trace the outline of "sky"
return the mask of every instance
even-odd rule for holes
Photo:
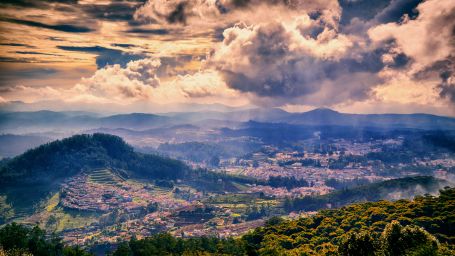
[[[191,106],[203,104],[210,106],[281,108],[288,111],[297,112],[322,107],[353,113],[430,113],[455,117],[455,1],[451,0],[261,0],[150,0],[143,1],[99,0],[1,0],[0,5],[0,108],[26,110],[46,109],[55,110],[80,110],[122,112],[158,112],[191,110]]]

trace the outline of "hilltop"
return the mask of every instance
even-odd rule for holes
[[[150,178],[164,178],[175,179],[183,176],[184,172],[188,169],[182,162],[158,156],[138,153],[134,151],[132,147],[127,144],[119,137],[111,135],[95,133],[91,135],[78,135],[44,144],[10,160],[0,170],[0,182],[4,185],[12,184],[16,185],[29,183],[34,184],[44,183],[58,179],[69,177],[85,169],[105,167],[113,167],[128,170],[128,174],[134,176]]]

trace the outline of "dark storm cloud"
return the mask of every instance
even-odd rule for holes
[[[416,8],[423,0],[392,0],[388,6],[381,11],[375,16],[375,20],[379,23],[398,22],[404,15],[408,15],[412,19],[416,18],[418,15]]]
[[[343,24],[347,24],[354,18],[358,18],[362,20],[369,20],[373,18],[382,10],[387,7],[391,0],[376,0],[372,1],[368,0],[360,0],[356,1],[348,0],[339,0],[339,3],[342,9],[342,14],[340,22]]]
[[[169,23],[185,23],[187,18],[186,19],[185,8],[187,5],[187,3],[185,2],[180,2],[175,8],[169,15],[167,18],[166,18]]]
[[[158,10],[163,8],[156,8],[158,5],[152,8],[154,18],[148,17],[145,18],[154,21],[159,20],[163,20],[168,23],[173,24],[175,23],[186,24],[188,19],[192,16],[199,16],[204,10],[208,6],[216,7],[209,11],[221,15],[240,9],[255,8],[255,6],[267,4],[268,5],[281,5],[293,10],[299,9],[304,1],[300,0],[295,1],[289,0],[238,0],[222,1],[218,0],[213,3],[212,1],[197,1],[185,0],[183,1],[170,1],[165,4],[170,8],[166,11]]]
[[[449,56],[448,58],[442,61],[439,61],[435,63],[430,67],[420,72],[415,75],[415,79],[419,80],[421,79],[425,79],[433,77],[440,77],[440,82],[438,85],[439,93],[441,97],[446,99],[455,104],[455,56]]]
[[[11,0],[1,1],[0,6],[12,6],[17,8],[44,9],[48,9],[52,8],[53,10],[58,12],[78,14],[82,13],[91,19],[117,21],[133,21],[133,15],[136,9],[145,2],[143,1],[113,1],[108,4],[98,4],[96,1],[92,4],[78,4],[78,0],[23,0],[15,1]],[[57,5],[49,5],[52,3],[60,3]]]
[[[453,71],[452,69],[452,71],[448,71],[441,73],[440,78],[441,76],[442,82],[439,86],[440,90],[441,88],[440,95],[441,97],[446,98],[455,104],[455,75]]]
[[[34,8],[43,9],[48,8],[48,4],[51,3],[75,4],[76,4],[78,0],[1,0],[0,5],[5,5],[18,7],[23,8]]]
[[[133,1],[131,2],[113,2],[107,5],[99,5],[95,4],[89,5],[83,5],[81,8],[83,12],[87,14],[93,18],[102,20],[121,21],[129,21],[133,20],[133,15],[135,11],[143,2],[139,2]]]
[[[394,41],[391,41],[386,44],[382,45],[378,48],[360,53],[360,58],[345,58],[336,63],[336,67],[329,67],[329,70],[333,70],[340,66],[347,68],[346,72],[365,72],[378,73],[385,67],[396,69],[402,68],[408,64],[411,58],[402,53],[396,54],[393,59],[390,63],[384,63],[382,59],[384,54],[388,53],[395,45]]]
[[[317,14],[313,19],[301,26],[297,24],[291,32],[280,22],[259,25],[254,28],[235,28],[225,31],[225,38],[220,48],[210,58],[210,62],[221,74],[224,80],[229,87],[242,92],[246,92],[264,99],[266,103],[279,104],[294,102],[334,104],[351,100],[363,100],[370,97],[373,88],[383,83],[384,79],[378,74],[386,67],[391,70],[403,69],[409,65],[412,60],[404,53],[395,51],[397,44],[395,40],[388,40],[375,47],[371,46],[367,47],[358,44],[364,43],[350,40],[346,44],[342,34],[330,33],[336,30],[329,25],[320,22]],[[324,49],[330,40],[341,49],[346,46],[346,51],[335,52],[333,58],[319,55],[314,49]],[[310,41],[313,45],[314,40],[318,42],[308,49],[306,43]],[[301,49],[294,47],[301,44]]]
[[[50,37],[46,38],[52,41],[66,41],[62,39],[63,38],[55,37]]]
[[[30,63],[31,61],[31,59],[27,58],[18,58],[8,57],[4,57],[0,56],[0,62],[4,62],[17,63]]]
[[[133,28],[126,31],[124,31],[128,33],[145,34],[163,35],[166,35],[170,33],[170,31],[166,29],[147,29],[137,28]]]
[[[16,51],[14,52],[18,54],[33,55],[38,55],[55,56],[61,56],[63,55],[55,54],[45,53],[33,51]]]
[[[398,22],[405,14],[414,19],[418,14],[415,8],[424,0],[377,0],[373,1],[367,0],[359,0],[355,1],[349,0],[340,0],[339,2],[342,9],[341,24],[347,24],[354,18],[366,21],[374,19],[376,23]]]
[[[23,57],[6,57],[0,56],[0,62],[7,63],[51,63],[62,62],[64,61],[54,60],[45,60],[36,58],[32,58],[28,57],[27,58]]]
[[[131,44],[125,44],[119,43],[110,44],[113,46],[116,47],[129,48],[134,47],[137,45]]]
[[[72,46],[57,46],[57,48],[63,50],[68,51],[72,51],[90,53],[97,54],[96,63],[98,68],[102,68],[107,65],[111,65],[118,64],[124,67],[131,61],[140,59],[145,56],[138,54],[129,54],[119,50],[107,48],[99,46],[80,47]]]
[[[49,29],[63,32],[78,33],[85,33],[94,31],[93,29],[86,27],[78,26],[67,24],[60,24],[52,25],[34,21],[17,19],[7,18],[0,18],[0,21],[3,21],[17,24],[29,26],[34,27]]]
[[[21,47],[32,48],[36,48],[36,47],[31,45],[19,43],[0,43],[0,46],[14,46]]]

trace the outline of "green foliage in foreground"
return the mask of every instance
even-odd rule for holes
[[[404,200],[393,202],[384,201],[369,203],[356,204],[334,210],[324,210],[311,217],[294,220],[284,220],[280,218],[272,218],[265,225],[239,238],[226,239],[210,238],[203,237],[183,239],[174,237],[168,234],[160,234],[141,240],[133,239],[120,245],[112,255],[139,256],[148,255],[295,255],[390,256],[444,256],[455,255],[455,188],[447,188],[440,192],[440,197],[434,197],[429,195],[417,197],[412,201]],[[41,231],[37,228],[30,229],[13,224],[0,229],[0,246],[11,255],[23,255],[13,253],[18,250],[35,255],[84,255],[79,249],[69,248],[64,248],[58,239],[50,237],[46,239]]]
[[[271,218],[264,227],[258,228],[240,238],[227,240],[212,238],[203,238],[181,239],[164,234],[158,235],[142,240],[133,240],[120,246],[114,255],[218,255],[344,255],[348,256],[359,255],[376,255],[387,256],[410,255],[454,255],[455,251],[449,251],[454,248],[455,238],[455,189],[448,188],[440,192],[440,197],[425,196],[416,197],[414,201],[402,200],[395,202],[382,201],[378,202],[355,204],[335,210],[324,210],[312,217],[286,221],[279,218]]]
[[[259,228],[242,238],[253,251],[265,253],[266,249],[273,247],[275,251],[294,252],[308,251],[310,255],[316,254],[329,255],[331,251],[337,251],[339,246],[346,237],[352,233],[358,234],[364,232],[368,233],[373,239],[377,240],[388,224],[396,220],[404,226],[413,225],[423,228],[435,237],[441,244],[453,247],[455,243],[455,188],[440,191],[440,197],[426,196],[416,197],[413,201],[401,200],[395,202],[383,201],[355,204],[335,210],[324,210],[312,217],[295,220]]]
[[[62,244],[61,239],[54,235],[46,236],[45,232],[38,227],[29,228],[25,226],[14,223],[7,225],[0,229],[0,256],[8,255],[13,256],[26,256],[30,255],[37,256],[89,256],[90,254],[79,248],[75,247],[66,247]]]

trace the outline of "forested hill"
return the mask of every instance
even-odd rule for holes
[[[176,179],[183,176],[188,169],[186,165],[179,161],[152,155],[143,154],[134,152],[132,147],[127,144],[119,137],[111,135],[102,134],[84,135],[74,136],[42,145],[10,160],[3,165],[0,170],[0,183],[4,184],[35,184],[44,183],[58,179],[72,176],[85,169],[105,167],[109,167],[127,170],[128,175],[139,177],[166,179]]]
[[[453,248],[455,244],[455,188],[441,190],[439,197],[429,196],[418,196],[413,201],[401,200],[394,202],[384,201],[355,204],[335,210],[324,210],[312,217],[289,221],[274,220],[264,227],[258,229],[242,238],[247,249],[258,252],[275,252],[267,255],[338,255],[330,252],[338,252],[342,255],[453,255],[454,254],[431,251],[431,248],[417,248],[427,246],[433,242],[417,229],[404,231],[399,227],[391,227],[395,233],[394,237],[387,237],[386,226],[396,220],[403,226],[412,225],[423,228],[443,244]],[[383,248],[392,241],[396,244],[391,248]],[[414,252],[406,252],[407,247],[416,247]],[[361,248],[370,248],[368,253],[361,253]],[[382,250],[397,250],[394,252],[379,252]],[[350,254],[343,251],[351,248]],[[355,254],[351,250],[358,250]],[[352,241],[347,241],[349,237]]]

